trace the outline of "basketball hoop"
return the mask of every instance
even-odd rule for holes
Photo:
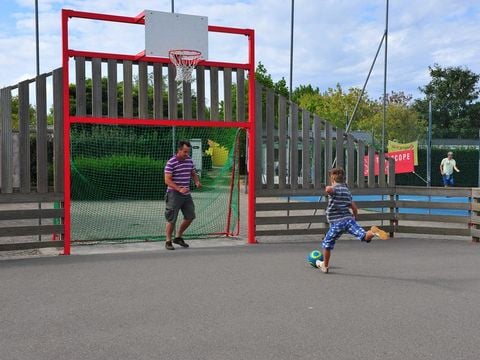
[[[202,60],[201,55],[203,54],[199,51],[195,50],[179,49],[169,50],[169,57],[171,61],[175,66],[177,71],[176,78],[177,81],[183,81],[191,83],[192,79],[192,75],[193,71],[198,63]]]

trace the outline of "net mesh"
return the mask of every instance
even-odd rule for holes
[[[169,57],[171,61],[175,66],[177,71],[176,78],[177,81],[181,81],[192,82],[192,74],[194,69],[201,59],[201,52],[194,50],[179,49],[177,50],[169,50]]]
[[[71,226],[72,241],[126,241],[165,240],[165,200],[164,167],[167,161],[176,151],[176,143],[180,140],[189,140],[192,144],[192,158],[199,173],[202,184],[202,189],[195,189],[192,183],[192,195],[196,210],[196,218],[186,232],[184,238],[204,238],[210,235],[228,234],[233,235],[238,234],[239,194],[239,165],[239,130],[226,128],[199,128],[148,126],[121,126],[90,124],[72,124],[71,131]],[[177,228],[183,218],[180,213]]]

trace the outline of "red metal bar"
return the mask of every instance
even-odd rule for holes
[[[248,243],[252,244],[256,243],[255,232],[256,232],[255,217],[255,200],[256,196],[255,191],[255,176],[256,178],[255,169],[255,121],[255,47],[254,32],[252,29],[249,34],[249,65],[250,65],[248,82],[249,90],[249,99],[248,120],[251,126],[248,130],[249,143],[248,150],[248,213],[247,217],[248,229]]]
[[[113,59],[119,60],[142,61],[154,63],[162,63],[167,64],[171,62],[168,58],[161,57],[143,56],[144,51],[140,52],[141,53],[135,55],[121,54],[98,52],[79,50],[69,50],[68,52],[69,56],[74,57],[74,56],[90,58]],[[236,68],[248,70],[250,69],[250,64],[238,63],[221,62],[204,60],[204,61],[199,62],[198,66],[205,66],[225,68]]]
[[[134,17],[128,17],[63,9],[62,14],[62,52],[64,108],[64,181],[65,185],[64,194],[64,206],[65,210],[64,223],[64,255],[70,255],[71,232],[70,193],[70,129],[71,123],[94,123],[116,125],[151,125],[219,127],[245,128],[249,137],[248,160],[249,173],[248,214],[248,244],[256,243],[255,234],[255,121],[255,51],[254,30],[215,26],[208,26],[208,31],[244,35],[248,36],[249,60],[247,64],[208,61],[201,61],[199,65],[215,67],[236,68],[249,70],[249,99],[248,122],[199,121],[195,120],[162,120],[83,117],[70,116],[69,101],[69,56],[81,56],[95,58],[125,60],[154,62],[167,63],[171,62],[167,58],[143,56],[145,52],[135,55],[131,55],[69,50],[68,45],[68,18],[75,18],[119,22],[130,24],[145,24],[144,12]]]
[[[69,18],[78,18],[96,20],[108,21],[125,23],[134,24],[144,24],[144,18],[138,16],[134,17],[121,16],[115,15],[97,13],[80,11],[64,9],[61,11]]]
[[[70,121],[69,98],[69,69],[68,44],[68,19],[70,11],[66,10],[62,10],[62,56],[63,78],[63,102],[64,122],[63,126],[64,148],[63,158],[64,162],[64,246],[63,255],[70,255],[71,235],[71,220],[70,183]]]
[[[225,33],[238,34],[242,35],[251,36],[254,30],[250,29],[244,29],[228,27],[221,26],[217,26],[209,25],[208,27],[208,31],[215,32]]]
[[[236,128],[243,128],[247,129],[250,128],[251,124],[247,122],[234,122],[216,121],[194,120],[170,119],[152,119],[118,118],[95,117],[75,116],[70,116],[70,123],[88,123],[112,125],[133,125],[166,126],[195,127],[213,127]]]
[[[235,139],[234,148],[233,159],[231,175],[230,192],[229,191],[228,210],[227,215],[226,232],[227,236],[231,234],[230,232],[231,216],[232,212],[233,192],[235,180],[235,175],[236,161],[238,148],[239,134],[237,129],[237,134]]]

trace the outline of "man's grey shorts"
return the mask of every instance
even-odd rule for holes
[[[195,219],[195,208],[193,200],[190,194],[184,195],[176,191],[167,192],[165,198],[166,202],[165,215],[167,222],[172,223],[176,223],[179,211],[181,210],[185,220],[191,220]]]

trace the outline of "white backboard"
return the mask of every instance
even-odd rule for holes
[[[202,59],[208,60],[208,17],[156,11],[149,10],[145,10],[145,54],[148,56],[155,56],[168,57],[169,50],[176,49],[181,49],[196,50],[202,52]]]

